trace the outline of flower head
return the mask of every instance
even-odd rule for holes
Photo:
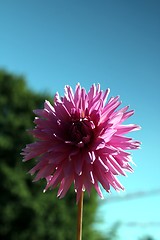
[[[118,180],[116,175],[126,175],[125,171],[134,172],[129,163],[133,163],[130,153],[124,150],[136,149],[140,147],[140,142],[134,140],[124,135],[130,132],[141,128],[134,124],[122,125],[122,123],[132,115],[134,111],[128,111],[128,106],[117,110],[121,103],[118,96],[112,98],[106,103],[109,92],[109,88],[104,92],[100,89],[100,85],[92,85],[88,93],[78,83],[74,93],[70,86],[65,86],[65,93],[64,97],[60,97],[58,93],[55,96],[53,106],[46,100],[44,104],[44,109],[40,109],[33,111],[37,116],[34,122],[37,126],[29,132],[38,140],[28,145],[23,149],[24,161],[26,161],[36,157],[38,162],[30,171],[31,175],[37,173],[35,181],[44,178],[48,181],[44,191],[48,189],[54,189],[59,184],[58,197],[63,198],[73,182],[78,201],[82,192],[86,190],[90,194],[92,186],[94,187],[101,198],[104,198],[99,186],[99,182],[108,193],[111,185],[116,190],[125,189]]]

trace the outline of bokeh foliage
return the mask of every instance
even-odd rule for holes
[[[33,109],[42,108],[45,99],[52,101],[51,97],[47,94],[37,93],[29,89],[26,84],[24,77],[16,75],[1,69],[0,74],[0,238],[4,240],[42,240],[46,239],[67,240],[75,239],[76,233],[76,219],[77,209],[74,190],[72,188],[63,200],[56,199],[56,191],[50,191],[43,194],[42,192],[46,182],[41,181],[36,183],[32,183],[33,178],[27,173],[34,164],[34,161],[30,161],[26,163],[22,163],[21,149],[28,143],[33,141],[32,137],[25,130],[33,127],[34,114],[32,112]],[[95,221],[95,215],[97,208],[97,197],[94,191],[89,199],[86,195],[85,197],[84,204],[83,237],[85,239],[100,240],[107,239],[102,237],[100,233],[93,230],[92,225]]]

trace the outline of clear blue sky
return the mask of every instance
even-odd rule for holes
[[[16,0],[0,0],[0,67],[18,74],[23,74],[26,78],[30,87],[37,91],[46,91],[53,94],[57,91],[63,94],[64,85],[68,84],[74,87],[77,82],[80,82],[87,90],[92,83],[100,82],[102,89],[111,88],[111,95],[120,95],[124,105],[130,105],[131,109],[136,109],[135,115],[130,119],[130,123],[137,123],[142,126],[142,130],[131,135],[143,142],[142,149],[132,153],[137,166],[134,174],[128,174],[128,178],[120,178],[126,189],[126,193],[130,193],[136,191],[148,191],[153,189],[160,188],[160,141],[159,137],[160,133],[160,64],[160,0],[136,0],[132,1],[128,0],[59,0],[30,0],[26,1]],[[144,198],[121,202],[107,203],[108,194],[105,201],[100,201],[100,206],[98,214],[105,220],[104,224],[99,227],[104,230],[117,221],[126,222],[160,222],[159,212],[160,208],[160,195],[156,195]],[[143,234],[152,234],[156,239],[160,239],[160,234],[159,227],[129,227],[122,225],[119,232],[120,240],[135,240]],[[113,191],[113,196],[120,196]]]

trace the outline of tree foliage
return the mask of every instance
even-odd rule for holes
[[[155,239],[151,236],[146,236],[139,239],[140,240],[153,240]]]
[[[47,239],[66,240],[75,239],[76,233],[76,218],[77,212],[75,200],[75,195],[72,188],[64,199],[60,200],[56,199],[56,191],[46,192],[44,195],[42,192],[45,185],[43,181],[36,183],[32,183],[32,177],[27,172],[33,165],[33,161],[29,161],[28,163],[22,163],[22,158],[20,155],[21,149],[28,143],[32,142],[33,139],[27,134],[26,129],[32,128],[34,116],[32,112],[33,109],[41,108],[45,99],[51,100],[50,96],[32,91],[28,88],[23,77],[1,70],[0,73],[0,153],[0,190],[1,194],[0,201],[0,237],[4,240],[38,240]],[[83,228],[83,238],[96,240],[105,239],[98,233],[93,232],[92,225],[95,219],[95,214],[97,207],[97,199],[94,191],[90,198],[85,196]]]

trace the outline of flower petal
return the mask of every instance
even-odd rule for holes
[[[34,120],[35,128],[28,131],[37,139],[34,143],[26,145],[22,153],[25,162],[33,158],[37,158],[37,164],[30,170],[30,174],[36,174],[35,182],[44,177],[47,181],[45,192],[48,188],[53,189],[59,185],[57,197],[61,198],[65,196],[73,182],[78,202],[83,191],[90,193],[93,186],[101,198],[103,197],[99,184],[109,193],[111,185],[117,191],[125,189],[115,176],[122,175],[126,176],[126,171],[134,172],[130,164],[134,164],[131,154],[125,150],[138,149],[142,143],[124,135],[128,133],[140,129],[138,125],[134,124],[122,125],[124,121],[134,114],[134,110],[128,111],[128,106],[118,109],[121,103],[119,96],[110,98],[108,102],[106,103],[110,90],[102,91],[99,84],[93,84],[88,92],[78,84],[77,84],[74,92],[70,86],[65,86],[65,93],[64,97],[60,97],[58,93],[55,94],[53,106],[49,101],[45,101],[43,109],[34,110],[34,113],[37,115]]]

